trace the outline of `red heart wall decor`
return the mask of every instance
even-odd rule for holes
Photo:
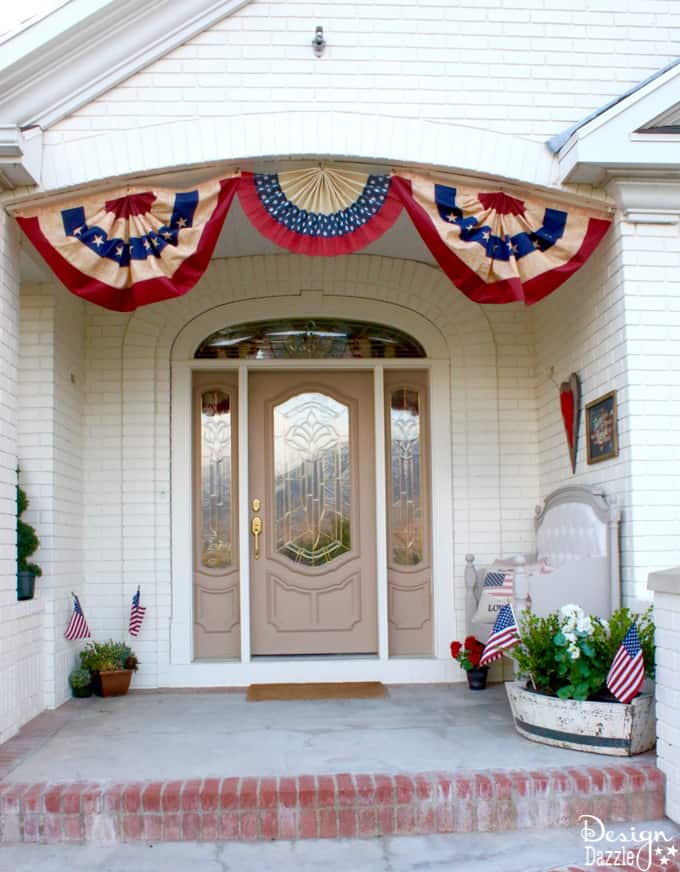
[[[573,474],[576,469],[576,455],[578,440],[580,417],[581,394],[580,381],[577,373],[572,373],[567,381],[560,384],[560,402],[572,469]]]

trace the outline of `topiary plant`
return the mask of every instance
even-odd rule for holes
[[[29,572],[38,577],[42,575],[42,570],[37,564],[30,562],[29,558],[33,555],[41,544],[34,528],[20,519],[28,507],[29,503],[26,493],[17,483],[17,564],[18,572]]]

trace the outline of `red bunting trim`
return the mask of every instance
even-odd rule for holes
[[[214,249],[240,181],[237,177],[220,181],[220,189],[215,210],[206,224],[195,252],[184,261],[171,277],[161,277],[140,281],[127,288],[117,288],[92,278],[71,265],[50,243],[41,230],[38,217],[25,218],[17,217],[17,222],[58,278],[75,295],[113,311],[130,312],[141,306],[184,295],[195,286],[209,265]]]
[[[521,301],[528,305],[533,305],[554,291],[585,263],[608,230],[611,222],[604,219],[590,218],[587,230],[580,248],[570,260],[524,283],[518,278],[508,279],[488,284],[451,251],[441,238],[428,214],[413,198],[410,180],[395,175],[392,179],[392,189],[398,194],[418,231],[443,271],[462,293],[475,302],[479,303],[499,304]]]
[[[313,256],[333,256],[349,254],[364,248],[379,238],[393,226],[402,210],[402,202],[393,191],[394,179],[392,179],[389,191],[382,206],[368,222],[354,231],[343,236],[329,238],[325,237],[313,237],[291,231],[272,217],[261,202],[254,181],[254,173],[243,172],[238,194],[243,210],[251,222],[262,235],[279,246],[295,253]]]

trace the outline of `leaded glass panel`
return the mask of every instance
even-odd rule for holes
[[[326,564],[351,549],[351,479],[350,416],[348,406],[327,395],[317,392],[303,392],[276,406],[274,412],[275,510],[276,548],[279,553],[302,565],[314,567]]]
[[[390,397],[391,492],[390,531],[390,543],[392,562],[397,565],[414,566],[423,561],[422,469],[421,460],[421,404],[419,391],[405,388],[391,390]]]
[[[419,343],[403,331],[382,325],[343,319],[318,318],[314,319],[280,319],[263,322],[250,322],[221,329],[204,340],[195,354],[195,358],[255,359],[392,358],[425,358],[425,352]]]
[[[223,569],[233,564],[232,486],[232,412],[230,395],[220,390],[207,390],[201,394],[201,432],[200,436],[201,452],[201,502],[200,559],[203,566],[212,569]]]

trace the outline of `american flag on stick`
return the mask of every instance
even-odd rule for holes
[[[138,636],[142,624],[146,609],[140,605],[140,586],[134,595],[132,599],[128,631],[131,636]]]
[[[78,597],[72,592],[74,600],[73,610],[64,635],[67,640],[75,640],[89,638],[91,634],[80,604]]]
[[[488,639],[479,662],[479,666],[485,666],[501,657],[504,651],[514,647],[520,640],[516,619],[511,604],[505,604],[499,611],[491,633]]]
[[[614,658],[606,680],[607,689],[622,703],[629,703],[638,693],[644,681],[645,669],[644,659],[636,623],[634,621],[625,636]]]
[[[503,597],[512,596],[513,592],[513,574],[505,572],[488,572],[484,578],[483,587],[488,589],[490,595]]]

